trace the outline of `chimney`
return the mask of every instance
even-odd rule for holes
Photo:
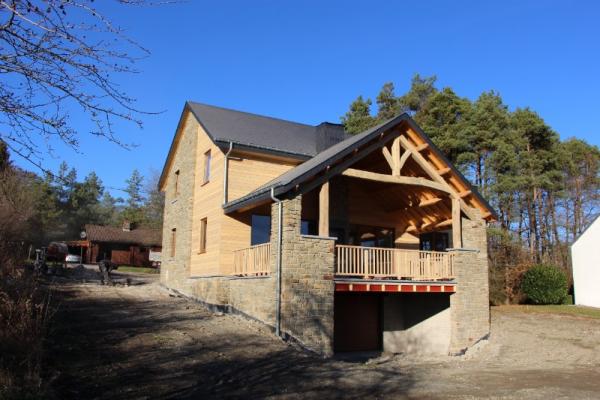
[[[132,225],[130,221],[126,220],[123,221],[122,230],[126,232],[132,231],[131,230],[131,225]]]
[[[323,122],[316,127],[317,132],[316,143],[316,149],[318,153],[323,151],[332,146],[344,140],[349,137],[344,130],[343,125],[327,122]]]

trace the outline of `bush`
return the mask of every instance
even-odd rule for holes
[[[536,265],[527,271],[523,278],[522,285],[522,289],[532,303],[537,304],[562,304],[568,293],[568,284],[566,274],[562,271],[554,266],[544,265]]]

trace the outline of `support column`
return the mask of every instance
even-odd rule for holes
[[[453,250],[453,265],[457,282],[456,291],[450,298],[452,336],[451,337],[450,354],[460,354],[479,340],[486,337],[490,331],[489,292],[487,246],[486,223],[482,218],[471,220],[462,218],[463,249]]]
[[[329,199],[329,182],[325,182],[320,188],[319,197],[319,218],[318,235],[322,237],[329,237]]]
[[[456,249],[462,248],[462,233],[461,214],[460,201],[457,197],[452,197],[452,236],[453,242],[452,247]]]

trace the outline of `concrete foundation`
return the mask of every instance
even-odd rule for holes
[[[450,343],[451,328],[450,311],[450,295],[444,294],[402,294],[398,295],[386,295],[383,299],[383,351],[394,353],[427,354],[448,354]]]

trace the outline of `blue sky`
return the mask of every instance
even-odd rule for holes
[[[439,87],[450,86],[460,95],[475,99],[482,91],[497,90],[510,108],[529,106],[536,111],[564,138],[575,136],[600,146],[600,22],[600,1],[404,1],[210,1],[190,0],[180,4],[142,8],[113,7],[114,19],[135,39],[151,51],[151,55],[137,65],[140,74],[118,78],[121,87],[140,100],[137,106],[150,111],[164,110],[162,114],[144,117],[145,125],[142,130],[131,124],[118,124],[120,137],[139,146],[129,151],[87,134],[89,126],[85,119],[76,116],[73,123],[82,134],[80,153],[58,146],[55,158],[48,155],[43,164],[55,171],[62,159],[78,170],[80,177],[94,169],[108,187],[120,188],[135,167],[145,174],[161,170],[185,100],[191,100],[313,124],[325,121],[338,122],[352,100],[360,95],[374,98],[385,81],[394,81],[398,95],[407,91],[412,74],[437,75]],[[16,159],[17,164],[30,168],[23,162]]]

